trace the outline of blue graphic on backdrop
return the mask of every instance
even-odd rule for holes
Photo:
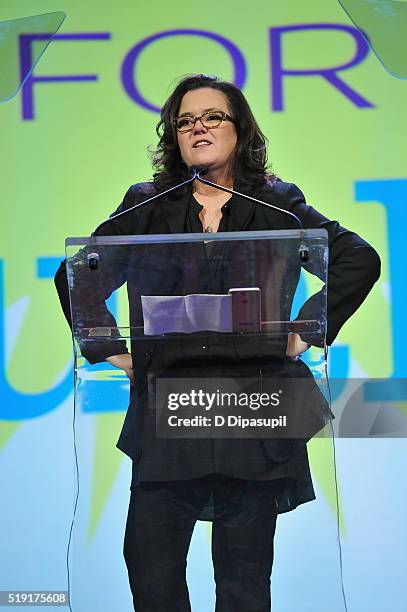
[[[391,288],[391,328],[392,336],[391,341],[393,360],[392,385],[387,381],[370,381],[365,384],[365,399],[370,402],[385,401],[407,401],[407,365],[404,353],[404,340],[405,334],[402,333],[405,323],[405,306],[407,302],[407,292],[405,250],[407,242],[407,232],[405,224],[405,209],[407,201],[407,179],[385,179],[379,180],[357,181],[355,185],[356,200],[362,202],[378,201],[384,206],[387,214],[387,228],[389,263],[389,284]]]
[[[0,258],[0,395],[2,399],[0,406],[0,419],[7,420],[25,420],[41,416],[55,409],[62,403],[72,390],[73,380],[72,369],[57,386],[44,392],[35,394],[25,393],[21,393],[10,386],[6,376],[5,349],[5,310],[4,287],[4,263]]]

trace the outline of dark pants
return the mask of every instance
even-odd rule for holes
[[[191,480],[163,482],[144,482],[132,489],[124,545],[124,553],[136,612],[191,612],[186,579],[186,560],[194,526],[213,491],[214,513],[212,533],[212,555],[216,588],[216,612],[271,612],[270,580],[273,558],[273,542],[276,520],[272,482],[263,482],[229,478],[217,475],[208,476]]]

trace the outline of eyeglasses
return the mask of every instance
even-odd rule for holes
[[[193,130],[197,121],[200,120],[203,126],[209,129],[218,127],[224,121],[230,121],[234,124],[234,119],[226,113],[222,111],[209,111],[204,113],[198,117],[188,116],[174,117],[174,125],[177,130],[182,133],[188,132]]]

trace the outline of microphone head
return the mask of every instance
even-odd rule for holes
[[[208,173],[208,167],[199,165],[200,166],[195,165],[193,166],[191,166],[190,169],[191,173],[196,175],[199,174],[203,176]]]

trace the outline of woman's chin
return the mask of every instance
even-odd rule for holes
[[[195,164],[204,164],[206,165],[215,163],[215,159],[213,153],[212,155],[210,151],[201,150],[203,151],[200,150],[196,151],[193,157],[194,159],[192,163]]]

